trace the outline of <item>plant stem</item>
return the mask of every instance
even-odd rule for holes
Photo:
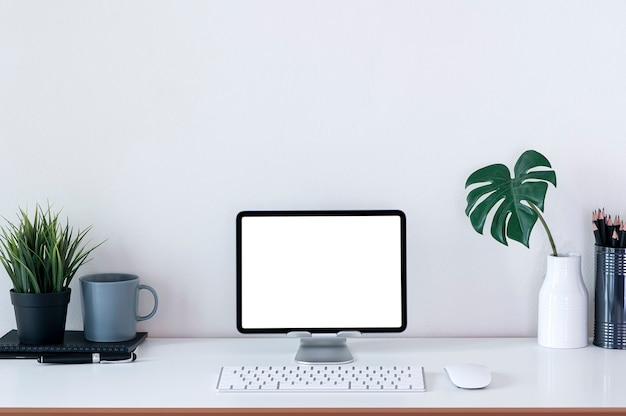
[[[558,257],[558,254],[556,249],[555,244],[550,231],[540,211],[536,205],[529,201],[527,201],[532,210],[536,213],[544,228],[547,234],[552,250],[552,254],[554,257]]]

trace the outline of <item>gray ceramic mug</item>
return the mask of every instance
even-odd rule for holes
[[[158,297],[156,292],[151,286],[140,284],[138,275],[118,273],[105,273],[88,275],[80,277],[84,333],[85,339],[97,342],[118,342],[133,339],[136,335],[136,323],[150,318],[156,313],[158,306]],[[142,288],[150,291],[154,298],[154,305],[152,311],[143,317],[138,314],[139,292]]]

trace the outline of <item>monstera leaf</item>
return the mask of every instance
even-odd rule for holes
[[[487,166],[472,173],[466,181],[466,189],[473,185],[478,185],[467,194],[467,205],[465,212],[469,218],[474,229],[481,235],[490,213],[494,212],[491,221],[491,235],[499,242],[508,246],[507,237],[519,242],[528,247],[530,234],[538,218],[542,223],[552,246],[553,255],[557,257],[557,252],[550,232],[541,214],[544,208],[544,202],[549,182],[556,187],[556,175],[547,159],[537,151],[529,150],[521,155],[514,167],[514,174],[512,178],[508,168],[502,164],[495,164]]]

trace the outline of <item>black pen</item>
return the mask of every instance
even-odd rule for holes
[[[136,359],[136,354],[133,352],[129,353],[85,353],[63,354],[42,355],[36,359],[40,363],[72,364],[103,363],[122,363],[131,362]]]

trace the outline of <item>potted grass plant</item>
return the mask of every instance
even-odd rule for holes
[[[571,253],[558,253],[552,235],[542,214],[546,195],[549,183],[556,187],[556,174],[547,158],[535,150],[528,150],[523,153],[516,162],[512,177],[509,168],[502,164],[493,164],[477,170],[468,177],[464,188],[471,188],[467,195],[465,213],[469,218],[474,230],[482,234],[487,221],[491,221],[490,231],[493,239],[507,246],[507,238],[519,242],[528,247],[530,235],[536,223],[540,221],[547,235],[552,251],[547,260],[546,274],[539,294],[538,313],[538,343],[543,346],[557,348],[574,348],[586,346],[588,342],[587,313],[588,305],[588,295],[582,277],[580,255]]]
[[[53,211],[49,204],[44,210],[38,203],[32,216],[22,209],[19,210],[17,223],[7,221],[7,225],[0,227],[0,260],[13,284],[10,294],[15,313],[19,342],[25,344],[57,344],[63,342],[67,310],[71,294],[70,283],[79,268],[89,260],[90,253],[102,243],[90,248],[85,247],[84,240],[91,227],[75,232],[69,225],[67,221],[63,224],[59,218],[59,213]]]

